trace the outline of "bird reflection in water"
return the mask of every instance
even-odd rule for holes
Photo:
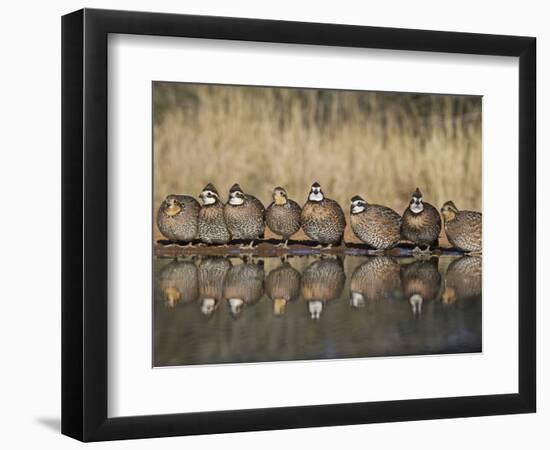
[[[264,284],[264,276],[263,261],[255,263],[244,261],[244,263],[233,266],[226,275],[224,283],[223,296],[229,305],[230,311],[234,318],[238,318],[244,307],[250,306],[255,304],[262,298],[264,291],[263,282]]]
[[[401,276],[402,287],[404,296],[410,304],[414,315],[420,315],[422,311],[423,302],[435,300],[439,294],[441,286],[441,276],[438,268],[439,260],[437,257],[432,257],[427,260],[423,259],[415,261],[402,267]]]
[[[354,308],[363,308],[369,303],[378,300],[389,299],[399,297],[401,289],[400,265],[394,258],[386,256],[375,256],[367,259],[355,269],[351,277],[350,290],[350,305]]]
[[[307,303],[311,319],[315,320],[319,319],[326,303],[332,300],[339,298],[345,283],[345,276],[342,259],[340,258],[330,258],[326,257],[315,261],[308,265],[302,274],[301,287],[301,291],[302,297]]]
[[[454,303],[458,300],[476,298],[481,295],[482,277],[482,258],[478,256],[463,256],[451,262],[447,269],[445,277],[445,288],[442,296],[442,300],[445,305],[449,305]]]
[[[427,259],[383,255],[373,256],[291,256],[284,260],[273,257],[244,260],[238,257],[196,255],[175,260],[155,259],[154,346],[154,366],[274,361],[473,352],[481,352],[481,258],[473,256],[444,256]]]
[[[277,318],[285,314],[287,303],[296,300],[300,293],[300,273],[294,268],[290,264],[287,260],[283,260],[279,266],[270,271],[266,279],[265,286],[267,296],[273,301],[273,313]]]
[[[179,304],[187,304],[195,302],[199,296],[199,286],[197,274],[197,269],[195,265],[192,261],[179,261],[176,259],[163,267],[158,277],[160,285],[164,298],[164,304],[168,307],[172,308]]]
[[[219,257],[208,257],[201,260],[199,264],[198,273],[200,301],[200,308],[201,312],[204,316],[211,317],[219,305],[223,297],[223,290],[224,280],[232,265],[229,258]]]

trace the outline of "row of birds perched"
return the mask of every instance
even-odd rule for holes
[[[224,204],[214,186],[210,183],[200,192],[201,205],[190,195],[170,195],[162,202],[157,215],[157,224],[161,233],[169,240],[189,243],[198,238],[202,243],[226,245],[231,239],[248,242],[247,248],[252,248],[255,240],[263,238],[265,226],[282,238],[281,247],[288,248],[288,239],[302,228],[306,235],[321,246],[329,247],[342,243],[346,224],[344,212],[338,202],[325,196],[319,184],[315,182],[311,187],[306,203],[302,207],[288,196],[285,188],[277,187],[273,190],[273,201],[267,208],[253,195],[245,194],[238,184],[233,185],[229,192],[228,201]],[[369,203],[356,194],[350,200],[350,215],[351,227],[356,237],[375,250],[384,250],[394,247],[402,240],[410,241],[418,247],[426,247],[427,252],[432,247],[437,247],[442,225],[440,213],[434,206],[424,201],[421,191],[417,188],[412,195],[409,204],[401,216],[389,207]],[[482,216],[480,212],[459,210],[452,201],[447,201],[441,209],[444,228],[449,242],[457,249],[468,252],[480,252],[482,248]]]
[[[265,276],[263,265],[246,260],[240,264],[234,265],[229,258],[217,257],[206,257],[196,264],[194,260],[174,260],[163,267],[158,278],[165,305],[171,307],[199,302],[201,314],[211,316],[221,303],[226,303],[233,317],[238,317],[244,308],[254,305],[265,295],[273,302],[273,315],[283,316],[287,304],[300,298],[307,303],[308,310],[312,319],[319,319],[326,304],[341,297],[346,278],[342,259],[329,257],[315,258],[301,273],[285,259]],[[417,259],[410,263],[400,264],[397,259],[385,255],[368,258],[354,268],[350,282],[349,305],[354,308],[364,307],[374,301],[389,300],[407,301],[414,314],[421,314],[423,303],[440,299],[445,304],[451,304],[458,300],[477,298],[481,295],[481,256],[463,256],[454,260],[448,267],[443,278],[439,270],[439,258]]]

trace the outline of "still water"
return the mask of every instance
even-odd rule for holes
[[[348,256],[342,257],[296,256],[283,260],[279,258],[256,258],[245,260],[240,258],[195,256],[175,259],[155,259],[154,264],[154,366],[274,361],[476,352],[481,352],[481,256],[445,256],[419,259],[382,256]]]

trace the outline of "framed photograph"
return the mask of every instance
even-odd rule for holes
[[[535,412],[536,403],[536,235],[536,106],[536,38],[342,25],[83,9],[62,18],[62,256],[62,433],[83,441],[92,441]]]

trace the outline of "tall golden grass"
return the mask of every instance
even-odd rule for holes
[[[460,209],[481,210],[482,169],[481,158],[481,99],[477,97],[405,94],[307,89],[292,89],[163,83],[155,83],[153,94],[154,114],[154,169],[155,209],[168,193],[183,193],[196,196],[207,183],[214,183],[223,198],[233,183],[238,182],[245,191],[255,195],[266,205],[270,202],[273,186],[285,186],[290,197],[301,203],[305,202],[311,182],[319,181],[327,197],[335,199],[347,210],[351,196],[360,194],[369,202],[388,205],[400,213],[404,210],[414,189],[420,187],[425,200],[439,207],[447,200],[453,200]]]

